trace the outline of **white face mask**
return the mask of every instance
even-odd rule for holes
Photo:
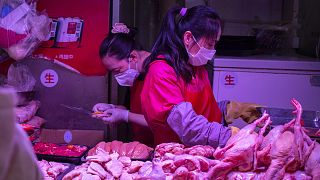
[[[115,77],[119,85],[124,86],[132,86],[135,80],[138,77],[139,73],[137,69],[136,71],[137,67],[137,62],[136,65],[136,69],[130,69],[130,61],[129,64],[128,70],[125,71],[121,73],[116,74]]]
[[[187,52],[189,56],[189,63],[194,66],[201,66],[207,64],[208,61],[212,59],[215,54],[216,50],[214,49],[210,50],[200,46],[194,37],[193,38],[194,40],[199,47],[200,48],[198,52],[194,55],[192,55],[187,49]]]

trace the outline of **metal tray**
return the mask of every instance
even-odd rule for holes
[[[78,165],[82,163],[82,157],[86,155],[90,147],[82,145],[76,145],[79,146],[85,147],[87,148],[83,153],[78,156],[62,156],[58,155],[42,154],[36,153],[38,160],[42,160],[43,159],[49,161],[61,162],[66,163],[70,163]],[[56,144],[59,145],[66,145],[64,144]]]

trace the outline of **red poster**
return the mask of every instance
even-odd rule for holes
[[[89,1],[85,0],[40,0],[37,4],[37,9],[41,12],[45,10],[49,17],[53,20],[51,24],[50,39],[42,44],[34,54],[36,55],[54,60],[63,66],[65,65],[85,75],[104,75],[106,71],[99,57],[99,48],[100,44],[109,31],[109,19],[110,15],[109,0],[93,0]]]

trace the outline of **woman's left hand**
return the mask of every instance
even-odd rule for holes
[[[128,122],[128,118],[129,110],[117,108],[111,108],[113,109],[108,109],[101,114],[96,115],[97,118],[101,119],[106,123],[113,123],[122,122]]]

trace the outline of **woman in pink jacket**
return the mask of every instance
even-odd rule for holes
[[[203,6],[196,6],[191,9],[176,7],[170,9],[164,18],[160,33],[154,45],[150,56],[146,59],[145,64],[146,73],[144,85],[141,95],[141,99],[144,114],[149,126],[154,134],[156,144],[167,142],[181,142],[187,145],[208,144],[215,147],[224,145],[232,133],[230,128],[223,126],[222,113],[214,97],[207,72],[204,66],[208,61],[212,59],[216,51],[215,46],[221,35],[221,20],[217,13],[209,7]]]

